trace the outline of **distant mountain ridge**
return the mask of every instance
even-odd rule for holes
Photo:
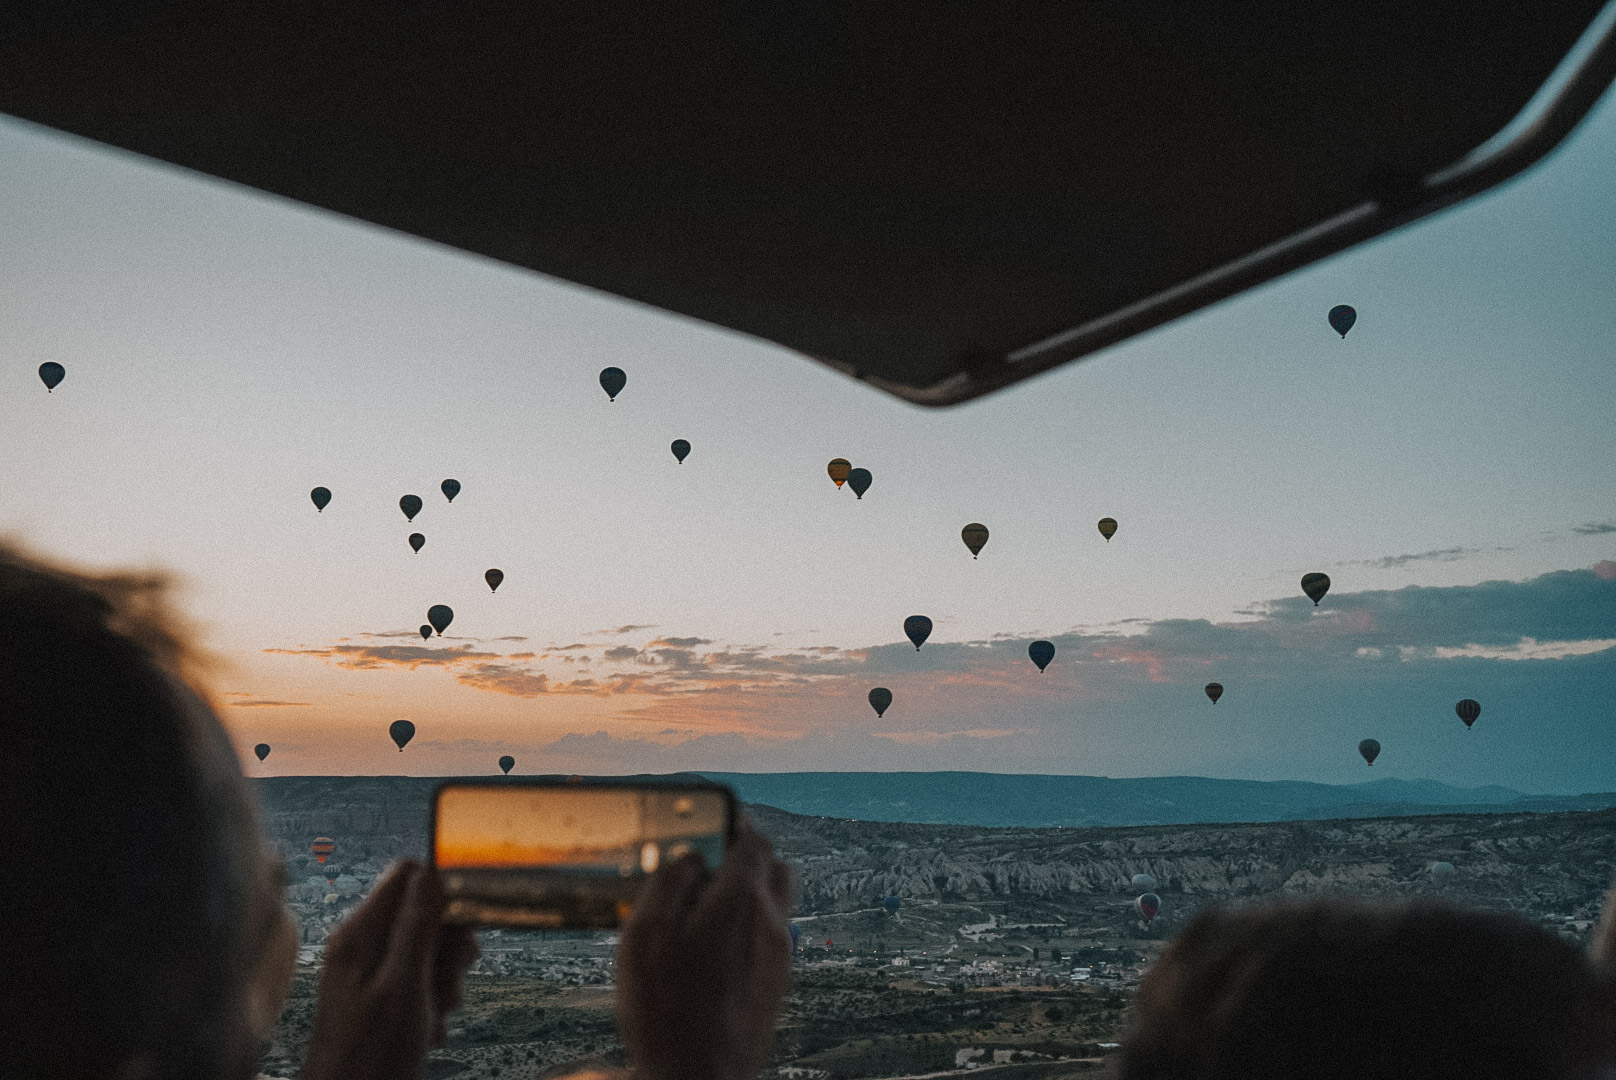
[[[1453,813],[1585,810],[1616,807],[1616,792],[1571,796],[1534,796],[1500,786],[1461,788],[1430,780],[1381,779],[1347,786],[1295,781],[1229,780],[1190,776],[1136,778],[960,772],[866,772],[748,773],[703,772],[703,776],[733,787],[743,802],[764,804],[802,815],[875,821],[1015,827],[1073,827],[1270,822]]]

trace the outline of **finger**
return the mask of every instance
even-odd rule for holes
[[[388,940],[387,952],[377,978],[400,986],[417,987],[424,993],[429,989],[433,961],[440,937],[442,915],[446,904],[437,870],[417,864],[398,907]]]
[[[769,885],[771,894],[782,913],[788,916],[794,910],[796,887],[795,874],[790,866],[778,859],[771,859],[769,867]]]
[[[433,980],[434,999],[440,1016],[452,1012],[460,1006],[463,1000],[463,975],[475,961],[480,951],[475,935],[467,928],[445,928],[441,931],[434,965]]]
[[[418,863],[402,862],[392,867],[370,894],[333,934],[326,956],[328,964],[357,967],[361,978],[368,978],[380,964],[385,954],[395,915]]]
[[[704,859],[697,853],[691,853],[663,866],[652,875],[636,901],[630,920],[630,926],[648,927],[656,924],[673,922],[694,903],[694,898],[707,875]]]

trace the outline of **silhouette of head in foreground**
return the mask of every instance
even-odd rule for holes
[[[81,575],[51,567],[0,546],[0,686],[4,687],[5,715],[0,727],[0,885],[0,1077],[220,1078],[253,1075],[260,1043],[277,1018],[295,959],[296,933],[281,899],[280,866],[264,854],[253,806],[229,741],[196,687],[199,664],[165,599],[166,580],[159,574]]]
[[[1165,950],[1141,983],[1118,1074],[1124,1080],[1249,1080],[1264,1078],[1387,1080],[1545,1078],[1576,1080],[1616,1077],[1616,1013],[1611,984],[1572,944],[1518,917],[1433,903],[1376,903],[1327,899],[1271,903],[1240,909],[1202,911]]]

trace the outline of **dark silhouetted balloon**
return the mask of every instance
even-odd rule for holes
[[[1044,640],[1031,642],[1028,648],[1029,657],[1038,668],[1040,672],[1044,671],[1055,655],[1055,646],[1051,642]]]
[[[323,865],[335,849],[334,841],[328,837],[316,837],[311,844],[311,853],[315,855],[318,863]]]
[[[1100,519],[1097,525],[1099,531],[1105,539],[1107,543],[1118,530],[1118,523],[1116,519],[1109,517],[1105,517]]]
[[[1215,682],[1211,682],[1205,685],[1205,693],[1214,704],[1218,703],[1219,698],[1223,695],[1224,689],[1220,683]]]
[[[485,571],[485,580],[492,591],[497,591],[497,589],[504,579],[504,575],[501,570],[492,568]]]
[[[1325,574],[1317,572],[1305,574],[1301,580],[1301,587],[1305,594],[1317,605],[1327,593],[1331,584],[1330,578]]]
[[[961,534],[962,539],[975,559],[989,540],[989,531],[986,526],[979,523],[970,523],[963,528]]]
[[[882,907],[889,913],[894,914],[900,910],[901,906],[901,899],[895,895],[887,895],[882,902]]]
[[[1131,886],[1144,892],[1152,894],[1157,885],[1157,879],[1152,875],[1148,873],[1140,873],[1134,875],[1131,880]]]
[[[839,490],[848,478],[851,470],[851,463],[845,458],[836,458],[831,460],[827,467],[827,472]]]
[[[601,371],[599,378],[600,384],[611,400],[615,401],[615,397],[626,387],[626,373],[616,367],[607,367]]]
[[[886,687],[877,687],[870,690],[868,697],[869,702],[879,717],[883,716],[885,711],[892,703],[894,694]]]
[[[849,471],[847,479],[848,486],[853,490],[858,498],[862,500],[862,494],[870,488],[873,478],[869,470],[861,468],[855,468]]]
[[[421,549],[427,540],[422,533],[411,533],[408,539],[409,545],[417,554]]]
[[[1327,317],[1330,326],[1338,332],[1343,339],[1354,325],[1357,317],[1355,309],[1348,305],[1337,305],[1330,310]]]
[[[399,504],[401,511],[406,515],[407,519],[412,521],[414,516],[419,513],[424,503],[417,495],[408,494],[400,498]]]
[[[450,624],[454,616],[451,608],[445,605],[433,605],[428,611],[427,620],[440,636]]]
[[[1160,907],[1160,898],[1154,892],[1148,892],[1143,894],[1136,899],[1136,907],[1144,921],[1149,924],[1157,914]]]
[[[507,755],[499,757],[498,764],[504,774],[508,775],[516,763],[513,756]]]
[[[39,376],[49,392],[62,382],[66,374],[65,369],[61,364],[54,362],[44,362],[38,369]]]
[[[443,493],[448,501],[452,502],[461,490],[461,485],[456,479],[445,479],[440,486]]]
[[[922,615],[912,615],[904,621],[904,632],[918,650],[931,633],[933,624],[929,618]]]
[[[432,626],[425,624],[420,626],[419,631],[424,641],[432,636],[433,630]]]
[[[681,439],[677,439],[672,442],[670,448],[677,461],[682,464],[690,452],[691,446],[687,440]]]
[[[323,871],[323,875],[330,884],[334,884],[336,880],[341,874],[341,870],[333,864],[325,864]]]
[[[322,486],[319,486],[312,489],[310,496],[312,501],[316,507],[318,512],[323,512],[323,509],[330,503],[332,496],[330,490]]]
[[[396,720],[389,726],[389,735],[401,752],[415,735],[415,725],[407,720]]]
[[[1467,728],[1471,727],[1480,714],[1481,708],[1479,702],[1468,698],[1460,701],[1456,704],[1455,711]]]
[[[269,744],[265,743],[259,743],[254,748],[254,752],[257,758],[260,762],[264,761],[271,752],[271,748]]]
[[[1363,739],[1359,745],[1359,753],[1371,767],[1381,751],[1381,747],[1377,740],[1371,739]]]

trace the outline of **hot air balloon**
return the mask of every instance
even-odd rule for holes
[[[1438,861],[1431,864],[1430,868],[1430,872],[1433,879],[1442,880],[1453,876],[1456,872],[1453,864],[1445,861]]]
[[[909,640],[913,643],[918,651],[932,631],[932,622],[928,617],[921,615],[913,615],[905,619],[904,626],[904,631]]]
[[[332,496],[330,490],[322,486],[317,486],[309,493],[312,501],[316,507],[318,512],[322,512],[326,505],[330,503]]]
[[[316,837],[311,844],[311,851],[315,856],[319,864],[325,864],[329,856],[333,853],[335,848],[334,841],[328,837]]]
[[[989,539],[989,530],[983,525],[979,523],[971,523],[962,528],[961,537],[967,547],[976,558]]]
[[[1460,701],[1456,704],[1455,711],[1466,727],[1470,728],[1479,716],[1481,709],[1479,702],[1468,698]]]
[[[1028,648],[1029,657],[1038,668],[1040,672],[1044,671],[1055,655],[1055,647],[1051,642],[1044,640],[1031,642]]]
[[[616,367],[607,367],[601,371],[599,378],[600,385],[608,394],[610,400],[615,401],[615,397],[626,387],[626,373]]]
[[[1314,572],[1304,575],[1301,581],[1301,587],[1305,594],[1317,605],[1327,593],[1331,584],[1330,578],[1324,573]]]
[[[1154,876],[1148,873],[1140,873],[1134,875],[1131,880],[1132,887],[1146,893],[1152,893],[1157,885],[1157,881]]]
[[[419,496],[408,494],[400,498],[399,505],[400,509],[406,516],[408,520],[412,521],[414,516],[422,509],[423,503]]]
[[[1381,751],[1381,745],[1375,739],[1363,739],[1359,745],[1359,753],[1371,767]]]
[[[264,761],[271,752],[271,748],[269,744],[265,743],[259,743],[254,748],[254,752],[257,758],[260,762]]]
[[[453,610],[445,605],[435,605],[428,609],[427,620],[440,636],[453,620]]]
[[[420,626],[419,631],[424,641],[432,636],[433,629],[430,625],[424,624]]]
[[[1109,517],[1104,517],[1099,520],[1097,527],[1099,531],[1108,543],[1119,527],[1116,519]]]
[[[681,464],[691,451],[691,445],[687,440],[681,439],[676,439],[671,444],[670,448],[677,461]]]
[[[39,376],[47,388],[47,392],[52,392],[55,386],[60,384],[65,377],[65,369],[61,364],[54,362],[44,362],[38,369]]]
[[[895,914],[900,910],[901,904],[901,898],[895,895],[888,895],[882,901],[882,906],[884,910],[891,914]]]
[[[415,726],[411,721],[401,719],[393,722],[389,728],[389,734],[401,753],[415,734]]]
[[[882,687],[875,687],[869,693],[867,698],[879,717],[883,716],[885,711],[892,704],[893,695],[889,688]]]
[[[461,489],[461,485],[456,479],[446,479],[441,483],[440,488],[448,501],[452,503],[453,499],[458,495]]]
[[[409,546],[417,553],[419,552],[426,542],[424,535],[419,533],[411,533],[408,539]]]
[[[507,755],[499,757],[498,764],[503,774],[508,775],[516,763],[513,756]]]
[[[1357,317],[1355,309],[1348,305],[1337,305],[1330,310],[1327,317],[1330,326],[1338,332],[1343,339],[1354,325]]]
[[[1205,685],[1205,693],[1215,705],[1223,693],[1224,689],[1220,683],[1215,682],[1211,682]]]
[[[504,579],[504,575],[502,571],[498,569],[491,568],[486,571],[484,576],[487,583],[492,591],[497,591],[497,589]]]
[[[334,885],[337,879],[341,874],[341,870],[333,864],[328,864],[324,866],[323,875],[330,885]]]
[[[850,475],[851,463],[845,458],[835,458],[830,461],[827,467],[827,472],[839,490]]]
[[[848,486],[853,490],[858,498],[862,500],[862,495],[871,485],[873,478],[869,470],[861,468],[855,468],[849,471],[847,479]]]
[[[1154,892],[1146,892],[1138,897],[1135,902],[1136,907],[1146,924],[1150,923],[1159,911],[1160,905],[1160,898]]]

